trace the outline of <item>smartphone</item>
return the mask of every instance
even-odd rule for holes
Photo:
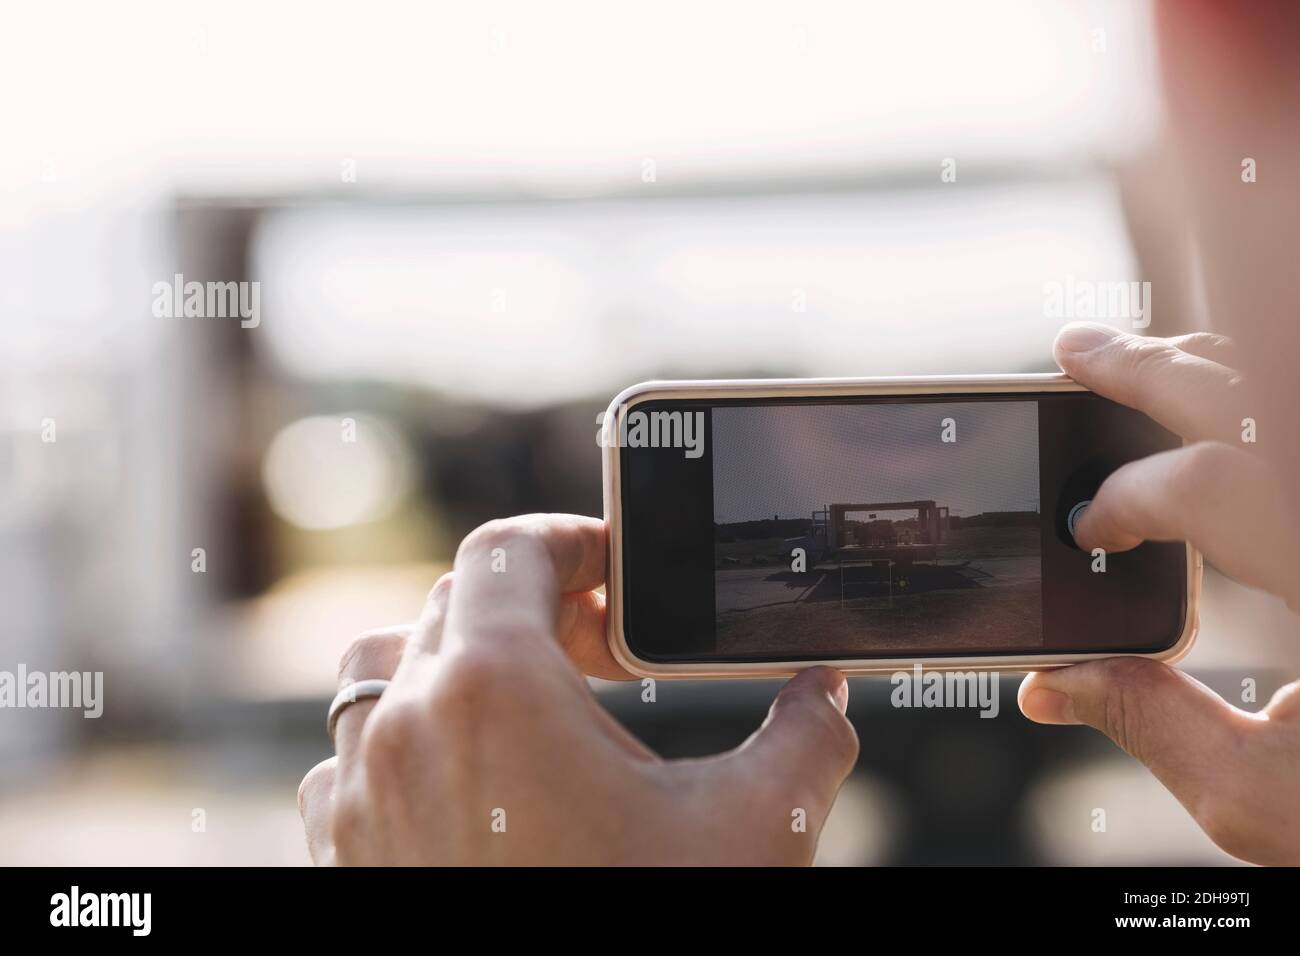
[[[606,518],[610,533],[607,597],[608,642],[616,659],[637,675],[661,678],[786,675],[818,663],[861,674],[911,669],[1038,670],[1108,656],[1137,655],[1171,662],[1188,652],[1196,634],[1202,559],[1184,543],[1148,542],[1123,554],[1081,550],[1071,528],[1107,475],[1124,464],[1183,443],[1145,415],[1088,391],[1061,374],[1026,375],[910,378],[652,382],[630,387],[614,399],[601,421]]]

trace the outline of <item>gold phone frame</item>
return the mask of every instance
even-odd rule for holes
[[[1141,657],[1173,663],[1189,653],[1197,633],[1203,561],[1199,552],[1187,544],[1187,601],[1183,632],[1172,646],[1156,653],[1089,653],[913,658],[816,660],[763,662],[653,662],[640,659],[629,649],[624,633],[621,474],[617,436],[621,434],[621,417],[641,403],[657,400],[838,397],[870,395],[926,395],[1034,392],[1082,392],[1088,390],[1061,373],[1030,374],[857,378],[650,381],[629,387],[615,397],[603,417],[601,432],[605,518],[609,534],[607,561],[607,638],[612,655],[625,669],[639,676],[663,679],[788,676],[813,666],[830,666],[852,675],[892,673],[920,664],[924,670],[1033,671],[1051,669],[1089,660],[1118,656]]]

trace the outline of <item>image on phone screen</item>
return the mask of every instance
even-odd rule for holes
[[[730,406],[713,411],[714,572],[717,649],[724,654],[770,654],[794,643],[812,653],[856,647],[874,651],[975,651],[1006,646],[1010,634],[1024,648],[1042,645],[1042,614],[1037,402]]]
[[[1087,503],[1106,476],[1126,462],[1180,445],[1179,439],[1142,414],[1086,392],[651,400],[636,407],[668,422],[696,422],[693,447],[620,447],[624,630],[629,650],[648,661],[780,661],[1160,651],[1175,644],[1186,624],[1188,557],[1183,544],[1149,542],[1127,552],[1098,556],[1079,548],[1068,527],[1068,516]]]

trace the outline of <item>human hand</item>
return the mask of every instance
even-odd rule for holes
[[[821,666],[805,671],[784,685],[763,725],[740,748],[708,759],[663,761],[625,731],[595,700],[582,674],[630,680],[608,652],[604,621],[605,526],[600,520],[564,515],[535,515],[492,522],[474,531],[460,546],[452,571],[437,582],[416,625],[362,635],[342,658],[340,682],[382,678],[392,681],[379,701],[358,701],[341,712],[336,731],[337,757],[316,765],[303,780],[298,797],[313,859],[320,864],[805,864],[811,862],[822,824],[857,755],[857,737],[844,713],[849,689],[841,673]]]
[[[1076,537],[1086,550],[1126,551],[1146,540],[1188,540],[1225,574],[1284,598],[1292,609],[1300,609],[1300,544],[1290,503],[1273,465],[1241,442],[1242,419],[1251,415],[1241,377],[1231,368],[1233,346],[1223,337],[1200,333],[1169,339],[1143,338],[1095,324],[1068,326],[1057,339],[1055,353],[1061,368],[1091,390],[1142,411],[1191,442],[1186,446],[1128,464],[1107,478],[1078,522]],[[1089,724],[1150,768],[1218,845],[1234,856],[1257,863],[1300,864],[1300,687],[1299,681],[1281,689],[1258,715],[1232,707],[1190,676],[1160,663],[1140,658],[1113,658],[1030,675],[1021,685],[1018,700],[1025,716],[1043,724]]]

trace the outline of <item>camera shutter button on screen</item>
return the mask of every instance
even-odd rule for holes
[[[1076,526],[1079,519],[1087,508],[1091,503],[1091,499],[1087,499],[1078,502],[1071,508],[1068,514],[1066,523],[1068,531],[1072,539],[1074,538]]]

